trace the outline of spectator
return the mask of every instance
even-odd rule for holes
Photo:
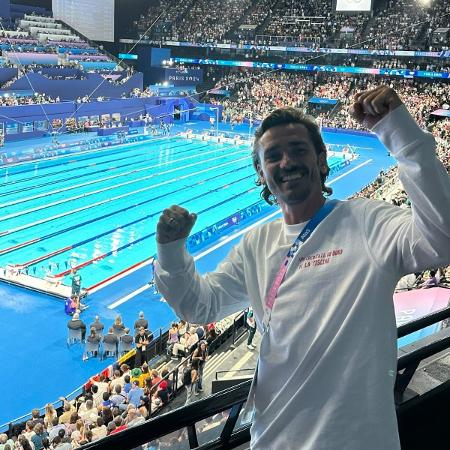
[[[84,322],[79,318],[79,314],[75,313],[69,321],[67,325],[68,328],[74,330],[81,330],[81,337],[84,342],[86,331],[86,326]]]
[[[92,429],[92,436],[93,434],[92,440],[94,441],[102,438],[106,436],[107,434],[107,429],[106,425],[105,425],[102,417],[98,417],[97,420],[96,424],[97,426],[96,427]]]
[[[44,427],[42,423],[38,422],[34,427],[34,432],[35,434],[31,437],[31,441],[34,446],[34,450],[42,450],[43,447],[42,443],[42,439],[48,437],[48,433],[44,430]]]
[[[39,409],[33,409],[31,412],[31,419],[33,429],[34,427],[37,423],[45,424],[44,423],[44,419],[40,417],[40,413]]]
[[[4,450],[6,445],[9,445],[11,450],[14,450],[15,447],[14,442],[12,439],[9,439],[7,434],[3,433],[1,434],[0,435],[0,450]]]
[[[115,388],[118,384],[121,388],[123,386],[124,382],[120,370],[116,369],[115,371],[114,369],[113,377],[109,384],[108,390],[111,392],[115,392]]]
[[[127,425],[123,420],[121,416],[117,416],[114,420],[115,427],[116,425],[115,429],[110,432],[110,434],[115,434],[126,429],[127,427]]]
[[[120,410],[125,411],[126,407],[127,396],[125,392],[123,392],[121,385],[117,384],[114,387],[114,392],[112,396],[111,397],[111,401],[113,405],[119,407]]]
[[[17,450],[34,450],[29,441],[24,435],[20,435],[18,438],[18,445]]]
[[[247,312],[246,317],[246,326],[248,331],[247,348],[250,350],[254,350],[255,348],[256,347],[252,345],[253,338],[256,332],[256,322],[253,315],[253,309],[250,307]]]
[[[57,417],[57,413],[53,405],[49,403],[45,405],[45,412],[43,422],[44,425],[47,430],[51,427],[53,419],[53,418]]]
[[[140,402],[138,409],[143,418],[146,419],[150,416],[151,408],[151,402],[149,397],[145,395],[141,397]]]
[[[62,424],[69,424],[70,420],[72,414],[75,410],[71,404],[66,400],[64,400],[63,407],[63,411],[62,415],[59,418],[59,423]]]
[[[173,347],[173,359],[178,359],[178,354],[181,350],[186,357],[190,352],[192,348],[198,341],[198,336],[196,332],[195,328],[191,328],[189,332],[186,332],[183,338],[181,338],[179,343],[175,343]]]
[[[59,423],[59,421],[58,417],[54,417],[51,422],[51,428],[48,430],[49,434],[48,439],[49,437],[50,442],[53,442],[53,440],[58,434],[61,429],[65,429],[65,425],[63,423]]]
[[[431,270],[429,274],[429,278],[423,283],[421,287],[424,289],[432,288],[433,287],[437,287],[439,284],[436,275],[436,270]]]
[[[144,390],[139,386],[139,382],[138,381],[134,381],[132,387],[132,388],[128,394],[128,402],[130,405],[134,405],[134,407],[138,407],[140,403],[140,397],[144,395]]]
[[[205,364],[208,357],[207,352],[207,345],[206,341],[200,341],[197,347],[194,351],[192,355],[192,366],[197,372],[197,380],[196,385],[194,389],[195,394],[198,395],[199,392],[203,391],[202,380],[203,382],[203,373]]]
[[[131,383],[131,379],[130,375],[126,375],[124,379],[124,383],[123,390],[125,393],[126,394],[128,394],[132,387]]]
[[[94,407],[94,403],[93,399],[87,399],[85,403],[84,402],[85,407],[79,409],[78,413],[80,417],[85,423],[89,425],[89,424],[96,423],[98,415],[96,408]]]
[[[197,371],[190,366],[187,359],[182,366],[182,382],[186,389],[187,395],[185,405],[190,403],[192,397],[195,392],[195,384],[197,380]]]
[[[139,425],[145,422],[144,418],[138,410],[134,408],[129,408],[126,421],[128,428]],[[140,404],[140,399],[139,397],[138,404]]]

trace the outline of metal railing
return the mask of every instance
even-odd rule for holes
[[[447,349],[450,348],[450,328],[445,328],[426,338],[421,346],[420,340],[414,344],[414,349],[399,356],[397,364],[397,368],[398,372],[395,384],[395,393],[397,398],[401,398],[422,361]],[[400,326],[397,330],[398,339],[400,338],[442,321],[450,318],[450,307],[448,307]]]

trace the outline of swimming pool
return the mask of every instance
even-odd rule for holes
[[[62,278],[63,283],[70,285],[71,268],[77,268],[82,277],[84,288],[90,288],[156,253],[155,231],[157,222],[162,210],[173,204],[179,204],[199,215],[193,233],[206,228],[259,200],[259,189],[254,185],[255,176],[248,144],[213,143],[174,137],[123,145],[25,163],[0,169],[0,267],[17,266],[26,274],[40,278],[50,275]],[[330,158],[330,165],[336,164],[338,158]]]

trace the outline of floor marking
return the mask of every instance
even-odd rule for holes
[[[113,309],[137,295],[141,293],[150,288],[150,285],[147,284],[134,291],[121,299],[115,302],[108,306],[109,309]]]
[[[245,355],[241,357],[238,361],[231,369],[227,369],[228,373],[221,377],[221,379],[227,379],[234,378],[237,374],[232,372],[237,371],[253,357],[255,353],[254,352],[249,350]],[[249,370],[250,376],[249,374],[249,378],[253,376],[253,373]]]
[[[351,173],[356,170],[373,161],[373,159],[370,159],[366,161],[353,168],[345,173],[333,179],[328,183],[326,184],[332,184],[337,181]]]

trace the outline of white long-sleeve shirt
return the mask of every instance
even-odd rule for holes
[[[373,130],[398,161],[400,178],[412,203],[412,210],[405,210],[380,201],[361,199],[340,202],[298,251],[289,267],[276,299],[268,333],[262,341],[255,398],[255,417],[251,432],[251,448],[259,450],[321,450],[400,449],[393,394],[396,371],[396,328],[392,296],[396,283],[402,275],[450,263],[450,181],[445,169],[436,157],[434,138],[419,128],[402,105],[380,121]],[[156,276],[158,288],[180,317],[190,322],[209,323],[251,305],[260,330],[263,316],[264,300],[283,259],[302,225],[288,226],[280,219],[252,230],[246,234],[214,272],[201,276],[195,270],[193,258],[186,252],[184,239],[159,246]]]

